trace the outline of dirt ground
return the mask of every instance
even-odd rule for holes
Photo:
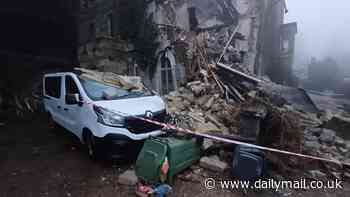
[[[78,140],[66,131],[62,129],[51,130],[46,127],[39,118],[38,120],[24,122],[14,121],[6,122],[4,126],[0,126],[0,197],[39,197],[43,196],[58,197],[105,197],[128,196],[135,196],[134,192],[132,187],[128,187],[117,184],[117,178],[119,173],[130,167],[133,162],[121,162],[115,166],[112,161],[92,161],[88,158]],[[345,196],[349,196],[350,189],[349,184],[346,183],[343,190],[331,191],[301,191],[289,193],[285,192],[281,194],[266,191],[262,192],[249,192],[245,195],[244,191],[209,191],[204,188],[204,178],[196,182],[190,182],[177,179],[173,186],[174,190],[170,196],[192,197],[193,196],[238,196],[311,196],[318,197],[323,196],[328,197]]]

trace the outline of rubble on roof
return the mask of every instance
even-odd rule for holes
[[[137,91],[142,90],[144,86],[143,85],[141,79],[141,77],[135,76],[126,76],[118,75],[114,73],[110,72],[100,72],[98,71],[81,68],[75,68],[75,70],[83,72],[80,76],[80,77],[89,79],[93,80],[110,85],[111,85],[123,88],[123,89]]]

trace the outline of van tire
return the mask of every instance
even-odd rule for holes
[[[97,157],[96,148],[95,138],[91,131],[88,130],[84,132],[84,140],[86,147],[86,148],[88,155],[92,160],[96,160]]]
[[[57,123],[53,120],[52,115],[49,113],[47,113],[47,125],[49,129],[53,130],[58,128],[58,127]]]

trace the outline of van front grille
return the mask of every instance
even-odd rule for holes
[[[133,133],[138,134],[146,133],[158,130],[160,130],[162,127],[158,125],[139,119],[135,117],[127,117],[126,120],[126,127],[129,131]],[[153,120],[160,122],[164,122],[166,117],[166,112],[165,110],[161,110],[163,111],[153,112],[153,118],[150,119]],[[145,115],[141,115],[143,116],[136,116],[139,117],[146,118]]]

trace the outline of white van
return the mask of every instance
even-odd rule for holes
[[[84,145],[85,143],[89,154],[93,158],[99,155],[107,155],[116,158],[124,155],[132,149],[135,143],[131,142],[141,142],[150,136],[157,136],[161,134],[161,127],[144,121],[135,117],[144,117],[163,122],[166,116],[165,103],[161,98],[146,88],[136,92],[127,90],[101,82],[81,77],[80,73],[67,72],[63,73],[46,74],[43,79],[43,85],[44,105],[50,121],[63,127],[77,136]]]

